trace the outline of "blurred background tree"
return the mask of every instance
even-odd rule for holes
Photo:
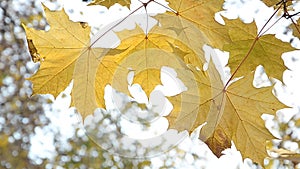
[[[35,28],[45,28],[45,21],[41,16],[41,11],[36,8],[35,0],[29,1],[23,4],[19,4],[15,1],[5,0],[0,2],[0,49],[1,53],[0,58],[0,123],[0,164],[1,168],[35,168],[34,163],[29,159],[27,155],[30,148],[30,138],[36,126],[45,126],[49,122],[45,116],[43,105],[47,104],[47,100],[40,96],[29,97],[32,92],[30,83],[24,79],[33,73],[34,69],[28,66],[27,64],[30,60],[25,41],[24,32],[21,26],[21,22],[32,23]]]

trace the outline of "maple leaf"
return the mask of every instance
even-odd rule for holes
[[[275,137],[267,130],[261,117],[263,113],[275,115],[277,110],[285,107],[272,93],[272,87],[254,88],[252,84],[253,82],[253,73],[249,73],[239,80],[230,85],[223,93],[216,97],[222,97],[222,105],[224,105],[224,112],[217,113],[218,116],[221,115],[220,122],[215,126],[208,122],[207,126],[204,126],[201,135],[205,137],[209,136],[206,142],[213,151],[218,155],[220,155],[222,149],[230,147],[230,140],[233,140],[238,150],[240,150],[243,158],[250,158],[254,161],[263,164],[263,159],[268,155],[265,148],[267,140],[271,140]],[[227,146],[223,145],[224,139]]]
[[[72,92],[72,103],[77,107],[78,111],[82,113],[84,118],[88,113],[86,112],[93,112],[97,105],[94,98],[94,83],[90,83],[91,79],[95,79],[95,74],[91,73],[99,63],[97,58],[104,49],[94,48],[90,48],[90,26],[82,26],[82,24],[70,21],[65,11],[50,11],[48,8],[44,7],[46,17],[51,27],[49,31],[34,30],[34,29],[23,26],[26,32],[29,48],[33,61],[40,61],[41,65],[38,72],[28,79],[33,82],[33,94],[51,94],[55,97],[69,85],[72,79],[74,79],[74,83],[79,83],[82,85],[74,85]],[[77,70],[74,69],[77,64]],[[77,75],[74,77],[74,73]]]
[[[286,52],[294,50],[290,43],[283,42],[275,37],[274,35],[263,35],[257,38],[257,29],[255,23],[246,24],[239,20],[225,20],[226,26],[228,30],[232,43],[224,45],[223,50],[230,52],[230,56],[228,64],[233,71],[237,70],[236,76],[243,76],[247,72],[253,71],[259,65],[263,65],[267,74],[274,78],[282,80],[282,73],[286,68],[282,59],[281,60],[281,55]],[[243,59],[245,61],[242,63]]]
[[[61,92],[68,86],[72,79],[75,63],[76,60],[79,56],[84,48],[88,47],[90,28],[84,28],[78,23],[70,22],[67,15],[64,11],[54,12],[50,11],[48,8],[44,7],[45,14],[48,21],[51,27],[49,31],[42,31],[29,28],[23,25],[29,44],[29,49],[33,58],[33,61],[41,61],[39,71],[28,79],[33,82],[33,94],[51,94],[55,96],[55,97]],[[40,57],[43,59],[35,59]]]
[[[185,129],[191,132],[206,121],[207,125],[202,128],[201,133],[201,139],[206,140],[206,142],[211,149],[216,155],[220,156],[222,151],[231,146],[231,140],[233,140],[244,159],[248,157],[261,164],[263,164],[263,160],[267,155],[265,147],[265,141],[274,138],[264,126],[264,122],[261,118],[262,113],[269,113],[274,115],[277,109],[284,108],[284,105],[280,103],[272,93],[272,87],[257,89],[252,86],[253,74],[249,75],[231,85],[225,90],[222,89],[219,77],[210,77],[211,82],[213,81],[215,86],[211,88],[211,84],[207,79],[203,72],[194,70],[198,84],[200,95],[200,102],[196,103],[188,99],[195,97],[195,93],[181,100],[182,94],[175,97],[169,97],[169,99],[175,108],[167,118],[170,124],[170,128],[174,128],[180,131]],[[188,105],[183,108],[176,106],[178,105],[182,105],[183,103]]]
[[[268,155],[265,147],[266,141],[274,138],[264,125],[264,121],[260,118],[263,113],[268,113],[274,115],[278,109],[286,107],[278,101],[276,97],[272,93],[272,87],[268,87],[257,89],[252,86],[253,78],[253,74],[249,74],[231,85],[225,90],[219,89],[212,93],[208,93],[209,86],[203,80],[203,76],[196,79],[202,79],[202,92],[200,96],[200,103],[196,104],[192,102],[186,101],[189,105],[189,109],[180,110],[176,109],[169,115],[168,119],[171,126],[170,127],[180,130],[189,128],[191,132],[197,127],[206,121],[207,123],[201,130],[200,138],[205,141],[210,148],[217,156],[221,156],[222,151],[231,147],[231,140],[233,140],[238,150],[240,150],[243,158],[250,158],[254,161],[263,164],[263,159]],[[175,105],[182,104],[180,99],[177,98],[181,95],[174,97],[170,97],[169,100]],[[201,83],[199,83],[197,87],[201,87]],[[203,75],[199,72],[199,76]],[[191,123],[193,124],[191,128]]]
[[[87,6],[96,5],[100,5],[104,6],[108,8],[117,3],[123,6],[125,6],[129,8],[130,8],[130,0],[95,0],[92,2]]]

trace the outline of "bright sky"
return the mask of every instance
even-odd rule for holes
[[[53,144],[53,139],[54,135],[52,130],[58,130],[64,137],[60,139],[63,144],[68,138],[72,137],[74,130],[74,125],[78,125],[78,117],[74,114],[74,110],[69,108],[71,98],[70,97],[71,87],[68,87],[64,92],[54,100],[53,110],[49,109],[46,114],[51,120],[51,125],[45,128],[35,128],[36,135],[31,138],[32,148],[31,146],[30,157],[34,159],[47,158],[52,158],[55,151]],[[130,10],[117,4],[108,9],[100,6],[91,6],[87,7],[85,3],[80,0],[60,0],[72,20],[77,21],[86,21],[92,26],[104,28],[103,27],[111,22],[129,14]],[[300,72],[299,51],[289,53],[282,56],[286,65],[291,70],[285,70],[283,79],[286,86],[284,87],[278,86],[281,100],[286,104],[295,108],[287,110],[283,116],[286,119],[288,119],[297,112],[300,105],[300,88]],[[184,150],[206,157],[207,161],[205,166],[212,169],[217,168],[235,168],[238,166],[242,168],[249,168],[247,160],[243,163],[240,153],[234,148],[223,151],[225,155],[220,158],[216,158],[205,144],[197,139],[197,134],[195,133],[191,138],[186,138],[180,143],[179,147]],[[237,0],[227,0],[224,7],[225,11],[220,14],[232,19],[239,17],[248,23],[252,22],[254,18],[259,30],[273,12],[273,8],[269,8],[258,0],[250,0],[242,2]],[[164,114],[170,112],[172,105],[162,97],[161,93],[168,95],[175,95],[180,92],[185,90],[184,85],[180,80],[176,78],[176,72],[166,67],[162,72],[162,76],[163,86],[157,86],[157,91],[162,91],[156,93],[156,98],[161,98],[161,102],[165,103]],[[146,132],[141,131],[137,125],[124,120],[123,123],[125,133],[134,138],[138,136],[147,137],[161,134],[167,127],[165,118],[160,118],[151,129]],[[141,89],[139,85],[133,85],[130,90],[137,101],[141,103],[148,103],[148,99]],[[194,163],[192,157],[186,155],[184,163],[178,160],[178,168],[196,168],[205,164],[201,163]],[[109,94],[106,93],[106,99],[107,109],[114,109],[116,106],[112,97],[114,91],[108,86],[106,90]],[[220,60],[219,71],[224,73],[223,81],[229,77],[229,69],[223,67],[228,63],[226,59]],[[270,31],[270,33],[279,32],[283,32],[283,26],[289,22],[278,22]],[[285,35],[281,33],[276,36],[288,42],[292,33]],[[137,8],[140,4],[138,0],[132,0],[131,10]],[[148,9],[149,14],[153,8],[156,10],[152,12],[163,12],[163,9],[153,6]],[[152,160],[158,167],[162,162],[160,157],[156,157]],[[134,27],[135,23],[131,22],[121,25],[129,29]],[[228,58],[228,53],[226,53],[216,50],[217,55],[222,55],[222,58]],[[299,48],[300,44],[297,38],[293,43],[294,46]],[[133,74],[128,75],[128,83],[131,84]],[[56,6],[50,3],[44,3],[51,8],[56,8]],[[179,86],[173,86],[174,79]],[[265,119],[273,119],[269,116],[264,116]],[[295,6],[296,10],[300,10],[300,6]],[[269,122],[266,124],[271,127],[272,123]],[[221,23],[220,16],[216,16]],[[143,24],[143,20],[139,20],[139,23]],[[169,151],[170,155],[175,151]],[[279,111],[281,116],[283,111]],[[275,21],[271,19],[271,23]],[[94,28],[94,32],[98,31]],[[260,81],[264,81],[263,77]],[[207,49],[208,51],[213,49]],[[213,59],[217,59],[215,56]]]

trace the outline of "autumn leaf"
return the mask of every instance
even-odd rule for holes
[[[104,6],[108,8],[117,3],[123,6],[125,6],[129,8],[130,8],[130,0],[95,0],[89,4],[89,6],[94,5],[100,5]]]
[[[67,15],[64,11],[60,11],[54,12],[45,7],[44,6],[45,13],[51,29],[48,31],[35,30],[24,26],[26,32],[29,49],[34,61],[40,61],[41,66],[38,72],[28,79],[33,82],[33,90],[34,94],[51,94],[55,97],[69,85],[73,78],[76,84],[79,83],[82,85],[74,85],[72,93],[72,102],[82,114],[84,118],[88,113],[86,112],[93,112],[97,105],[94,98],[94,83],[89,83],[91,78],[94,80],[96,75],[91,72],[100,64],[96,58],[100,56],[104,49],[90,48],[90,27],[84,27],[79,23],[70,21]],[[74,72],[77,76],[74,78]]]
[[[67,15],[64,11],[54,12],[50,11],[48,8],[44,7],[44,10],[48,21],[51,27],[49,31],[45,31],[37,30],[23,26],[26,32],[27,39],[29,43],[29,49],[34,60],[35,61],[41,60],[40,64],[41,63],[39,71],[28,79],[33,82],[33,94],[51,94],[55,96],[55,97],[61,92],[68,86],[72,79],[75,63],[76,60],[84,49],[88,47],[89,41],[90,27],[82,28],[81,23],[70,22]],[[34,59],[39,57],[44,59]]]
[[[200,71],[195,70],[192,72],[197,72],[198,77],[196,77],[200,93],[200,102],[196,104],[187,98],[193,98],[194,94],[180,101],[181,95],[169,98],[175,108],[168,117],[170,128],[175,128],[180,131],[186,129],[191,132],[197,127],[206,121],[207,125],[201,130],[201,139],[206,141],[208,145],[216,155],[220,156],[223,150],[231,147],[231,140],[233,140],[237,147],[241,152],[244,158],[248,157],[261,164],[263,164],[263,160],[267,155],[265,144],[266,140],[272,139],[274,138],[264,126],[264,121],[260,118],[263,113],[275,114],[278,109],[284,108],[284,105],[280,103],[272,93],[272,87],[257,89],[252,86],[253,78],[253,74],[248,75],[242,79],[232,84],[225,90],[222,89],[219,83],[219,88],[214,87],[213,91],[211,85],[206,79],[208,78]],[[181,105],[183,102],[190,105],[185,109],[181,109],[175,105]],[[218,82],[218,77],[215,77],[214,83]]]
[[[269,34],[260,36],[258,40],[257,35],[257,29],[255,23],[246,24],[239,20],[225,20],[226,26],[228,30],[232,43],[224,45],[223,49],[230,52],[230,58],[228,63],[232,71],[237,70],[236,77],[243,76],[247,72],[253,71],[259,65],[264,66],[266,73],[272,77],[282,80],[282,73],[286,68],[281,57],[282,53],[294,50],[290,43],[283,42],[274,36]],[[243,63],[242,62],[246,56],[247,57]],[[239,64],[242,63],[242,65]]]
[[[249,73],[239,80],[228,87],[219,97],[222,97],[222,104],[224,104],[224,110],[221,120],[217,126],[214,126],[209,124],[203,128],[202,135],[207,135],[206,131],[211,132],[209,128],[211,127],[215,128],[211,137],[207,141],[207,142],[215,153],[222,144],[219,140],[224,140],[224,135],[226,140],[233,140],[238,150],[240,150],[243,158],[250,158],[254,161],[263,164],[263,159],[268,155],[265,148],[266,144],[266,141],[274,138],[266,128],[262,119],[261,116],[264,113],[275,115],[276,111],[285,107],[273,94],[272,91],[273,87],[254,88],[252,84],[253,82],[253,73]],[[222,136],[217,132],[221,130],[222,132]]]

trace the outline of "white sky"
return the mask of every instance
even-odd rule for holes
[[[69,109],[70,99],[70,87],[56,99],[53,106],[56,111],[49,110],[46,114],[52,122],[50,126],[43,129],[37,128],[35,131],[36,135],[31,138],[32,147],[30,153],[30,157],[38,159],[39,158],[50,158],[55,152],[52,139],[54,137],[50,130],[57,130],[65,136],[61,141],[65,142],[67,138],[70,138],[74,132],[74,127],[71,126],[78,124],[78,119],[73,113],[73,109]],[[122,7],[119,5],[114,5],[108,10],[107,8],[99,6],[94,6],[86,7],[84,3],[79,0],[60,0],[69,14],[71,19],[75,21],[87,21],[93,26],[102,27],[114,20],[118,19],[122,16],[126,16],[130,12],[128,8]],[[280,98],[284,103],[295,108],[286,111],[289,115],[282,115],[288,119],[292,115],[298,112],[297,108],[300,104],[300,88],[300,72],[299,51],[289,53],[282,55],[286,65],[290,70],[286,70],[283,77],[286,87],[282,88],[279,84]],[[235,168],[238,166],[242,168],[249,168],[247,161],[243,163],[240,153],[234,147],[225,151],[223,156],[219,159],[215,157],[205,144],[199,140],[194,136],[196,138],[187,138],[181,143],[179,147],[184,150],[196,153],[200,155],[205,156],[208,160],[205,166],[212,169],[217,168]],[[252,22],[254,17],[259,29],[272,14],[274,10],[266,6],[258,0],[250,0],[242,2],[237,0],[228,0],[225,4],[225,12],[221,12],[223,16],[230,18],[235,18],[239,17],[248,23]],[[204,164],[193,164],[191,157],[187,156],[185,162],[180,164],[178,162],[178,168],[195,168],[195,166],[201,166]],[[282,25],[286,25],[289,22],[278,22],[270,31],[270,33],[279,32],[284,30]],[[280,34],[275,35],[288,42],[292,34],[286,35]],[[137,0],[132,1],[131,9],[136,8],[139,4]],[[179,91],[165,91],[166,88],[173,88],[171,87],[166,87],[164,90],[162,86],[160,87],[164,93],[176,93]],[[154,163],[158,166],[162,162],[158,157],[153,159]],[[300,48],[299,40],[295,40],[293,46]],[[228,76],[228,68],[221,70],[226,72],[224,79]],[[123,126],[126,126],[130,129],[134,127],[130,123]],[[137,130],[133,132],[128,132],[127,135],[132,135],[136,134]],[[47,6],[54,8],[56,7],[50,3],[46,3]],[[136,86],[131,89],[138,91],[139,86]],[[222,60],[221,65],[225,65],[227,60]],[[132,27],[132,24],[124,25],[129,28]],[[300,4],[294,8],[300,10]],[[217,51],[218,54],[226,55],[227,54]],[[152,133],[159,129],[154,127]],[[266,119],[273,119],[269,116],[265,116]],[[142,96],[144,94],[138,94],[136,97]],[[144,133],[141,135],[148,135],[149,137],[149,133]],[[153,8],[160,11],[162,9]],[[164,74],[165,78],[169,77]],[[141,100],[145,100],[145,98],[141,98]],[[271,125],[271,123],[267,123],[267,125]],[[171,151],[168,153],[175,153]],[[129,77],[129,83],[131,81]]]

